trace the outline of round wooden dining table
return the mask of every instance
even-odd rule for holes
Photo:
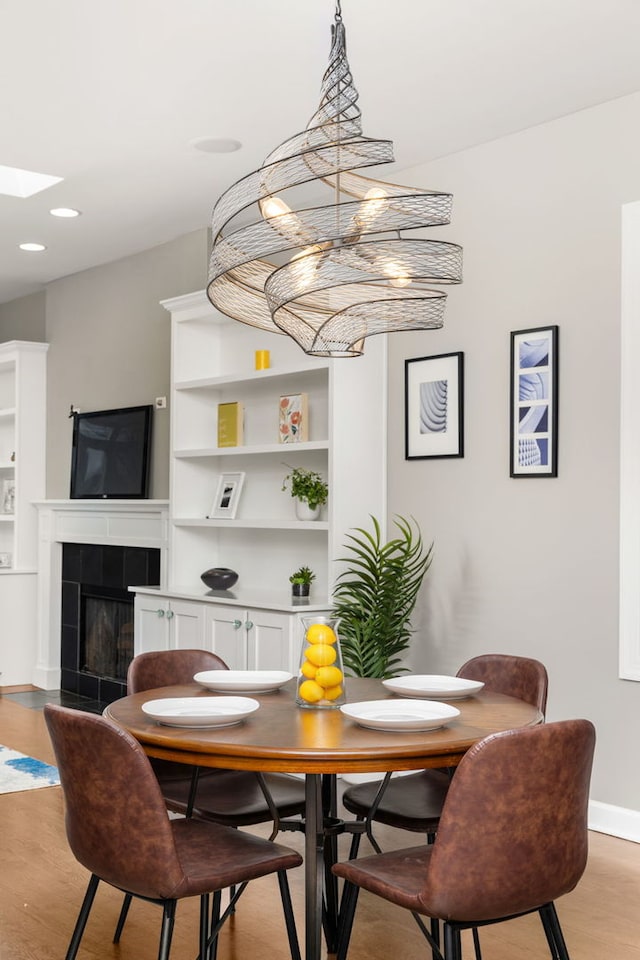
[[[519,700],[487,690],[452,703],[461,714],[441,728],[427,732],[395,731],[365,729],[336,709],[300,708],[295,704],[295,679],[276,691],[262,694],[246,693],[261,703],[259,709],[239,724],[215,728],[184,728],[157,723],[141,710],[145,702],[161,698],[213,696],[211,692],[195,684],[149,690],[120,699],[106,708],[104,714],[130,732],[142,745],[149,756],[205,767],[305,774],[305,960],[321,960],[323,885],[326,845],[323,774],[380,772],[456,766],[470,746],[492,733],[541,723],[544,717],[536,707]],[[396,699],[377,679],[347,679],[347,702]]]

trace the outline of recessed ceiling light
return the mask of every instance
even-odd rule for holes
[[[233,139],[206,137],[201,137],[190,140],[190,145],[194,148],[201,151],[209,153],[230,153],[241,149],[242,143]]]
[[[62,181],[63,178],[6,166],[0,165],[0,194],[23,198],[27,198]]]
[[[46,246],[44,244],[33,242],[27,242],[19,244],[19,249],[30,252],[40,252],[46,250]]]
[[[51,215],[60,218],[75,218],[81,215],[81,211],[73,208],[59,207],[61,208],[54,208],[49,211]]]

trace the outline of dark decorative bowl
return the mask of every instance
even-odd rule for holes
[[[206,571],[201,575],[201,579],[208,588],[218,590],[222,590],[229,589],[235,585],[238,579],[238,574],[230,568],[213,568]]]

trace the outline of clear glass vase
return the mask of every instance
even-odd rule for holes
[[[303,634],[296,694],[296,702],[299,707],[310,709],[336,709],[346,702],[344,670],[338,633],[339,619],[317,615],[301,618]]]

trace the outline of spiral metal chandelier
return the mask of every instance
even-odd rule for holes
[[[290,335],[308,355],[347,358],[363,354],[365,337],[380,333],[441,328],[447,293],[437,287],[462,281],[462,248],[454,243],[402,236],[404,231],[450,223],[452,194],[396,185],[354,173],[357,169],[393,162],[393,142],[363,136],[358,98],[347,59],[345,30],[338,0],[333,27],[330,61],[323,78],[320,105],[304,131],[285,141],[266,158],[262,167],[233,184],[218,200],[212,214],[213,243],[207,292],[212,305],[231,318],[271,332]],[[291,197],[314,181],[332,189],[331,204],[297,207]]]

